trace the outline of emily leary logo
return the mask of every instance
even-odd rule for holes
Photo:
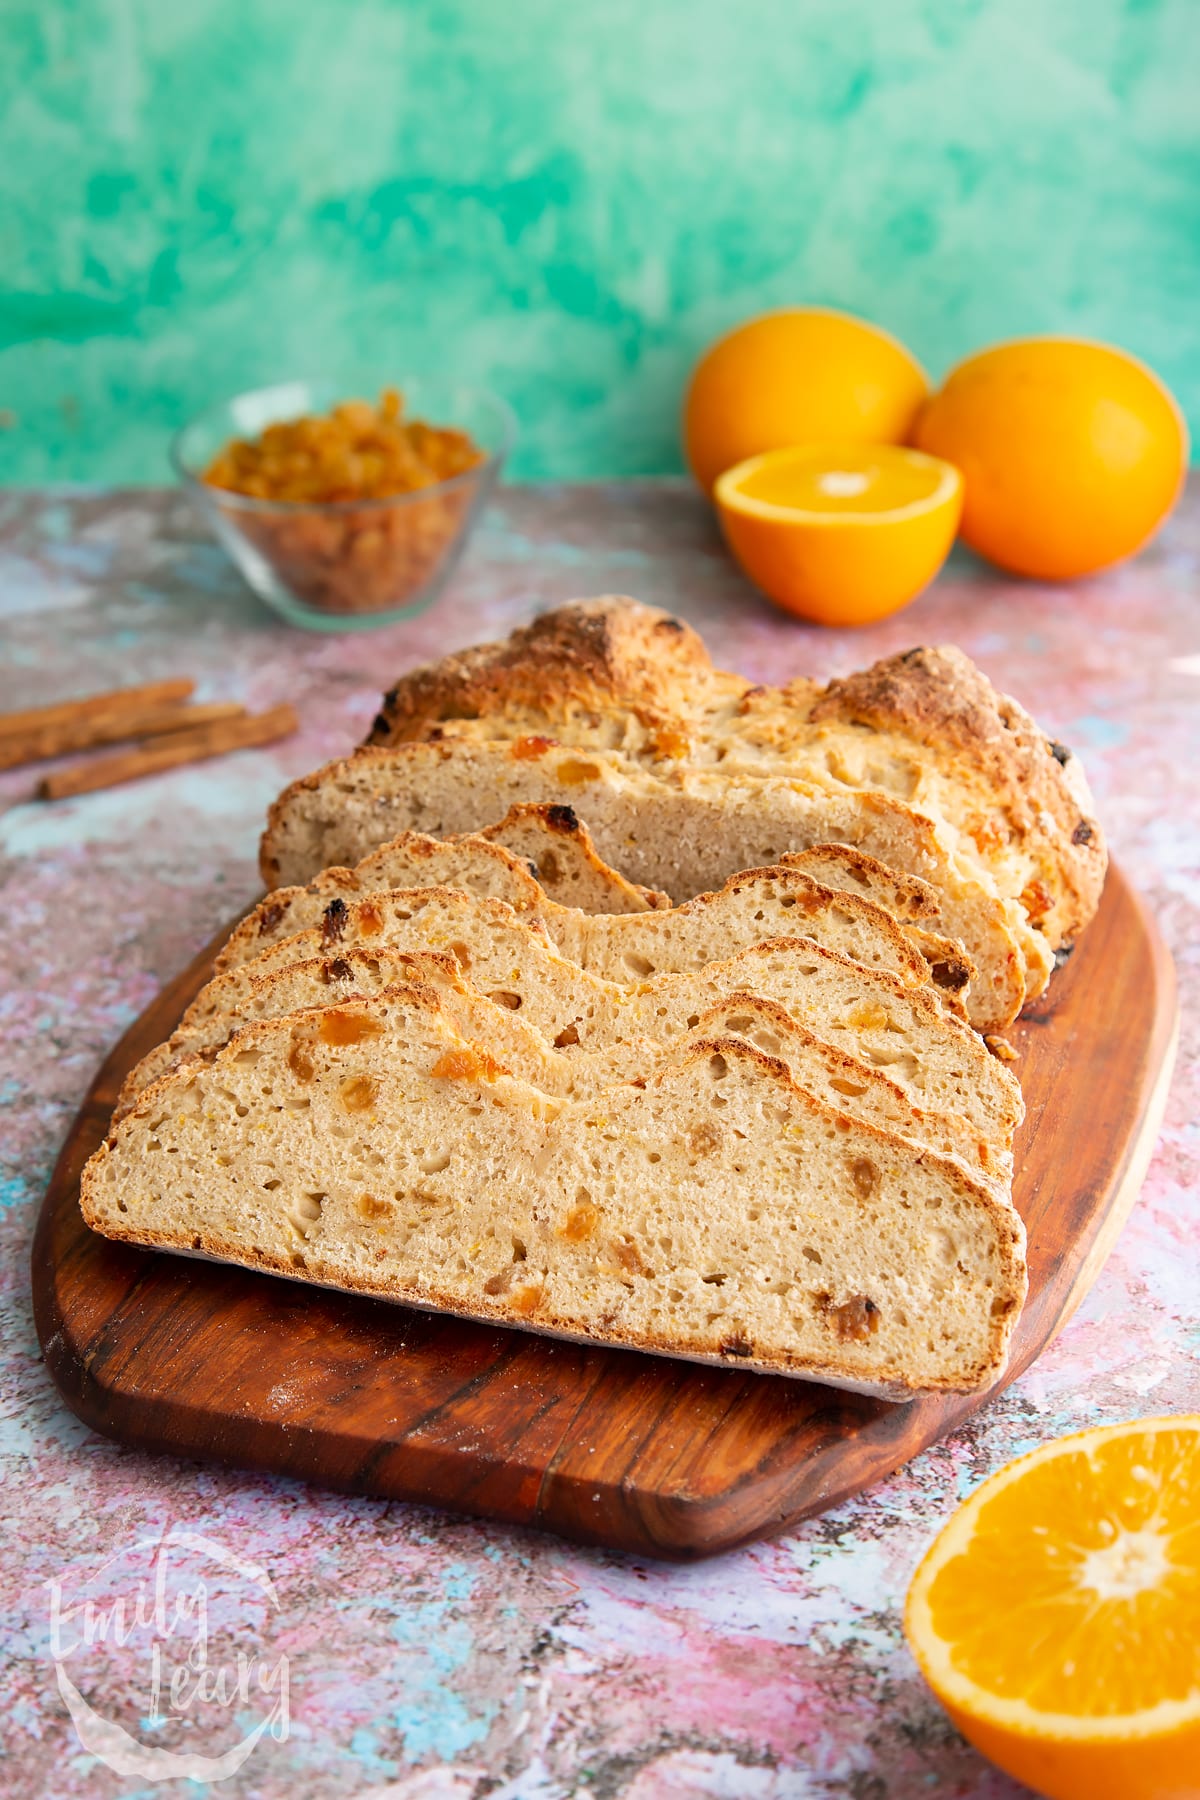
[[[286,1741],[289,1730],[288,1657],[262,1652],[280,1603],[267,1573],[206,1537],[174,1528],[163,1536],[144,1540],[117,1554],[87,1579],[69,1586],[65,1577],[50,1579],[50,1647],[60,1692],[82,1747],[120,1775],[151,1783],[183,1778],[215,1784],[235,1774],[268,1731],[276,1742]]]

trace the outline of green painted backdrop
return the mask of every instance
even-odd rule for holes
[[[448,366],[503,390],[523,421],[517,474],[562,477],[677,468],[676,406],[689,361],[707,338],[744,314],[796,299],[846,305],[894,328],[936,373],[981,341],[1048,328],[1111,338],[1141,353],[1166,376],[1200,425],[1200,7],[1195,0],[19,0],[3,0],[0,24],[0,478],[161,479],[167,433],[190,411],[222,392],[301,370]]]

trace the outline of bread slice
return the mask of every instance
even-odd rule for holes
[[[826,886],[858,894],[880,906],[899,921],[907,921],[935,930],[940,922],[939,896],[931,884],[914,875],[901,873],[862,851],[842,843],[826,843],[783,854],[777,858],[779,866],[798,869]]]
[[[1023,1108],[1018,1084],[971,1029],[944,1010],[929,987],[913,988],[805,938],[774,939],[684,974],[628,984],[604,981],[557,954],[540,928],[521,921],[500,903],[440,892],[377,907],[378,927],[365,942],[329,945],[320,929],[302,932],[210,980],[187,1010],[172,1045],[208,1029],[209,1020],[242,1013],[260,980],[311,958],[331,958],[334,967],[355,948],[450,952],[477,991],[530,1024],[560,1048],[594,1049],[649,1038],[667,1043],[695,1028],[705,1011],[736,993],[748,993],[776,1002],[823,1041],[885,1072],[917,1107],[961,1114],[1000,1155],[1008,1154]],[[359,925],[347,910],[351,936]]]
[[[600,1043],[592,1037],[588,1049],[563,1050],[510,1009],[485,999],[464,979],[454,958],[443,953],[416,954],[384,949],[313,958],[254,979],[239,988],[228,1011],[212,1013],[191,1030],[181,1029],[141,1060],[125,1081],[113,1119],[120,1120],[147,1086],[189,1057],[210,1061],[237,1031],[252,1023],[413,984],[435,990],[455,1028],[487,1056],[546,1093],[573,1098],[587,1097],[620,1081],[633,1060],[646,1066],[665,1045],[652,1035],[621,1043]],[[776,1002],[737,992],[700,1012],[692,1030],[669,1040],[679,1045],[692,1036],[739,1036],[785,1061],[795,1082],[816,1098],[870,1124],[962,1162],[978,1178],[1007,1189],[1011,1159],[962,1116],[917,1106],[881,1071],[829,1045],[797,1022]]]
[[[605,924],[552,901],[516,860],[481,834],[442,840],[408,832],[363,859],[354,869],[327,868],[305,886],[274,890],[236,927],[214,963],[216,974],[252,958],[268,947],[316,924],[332,933],[341,917],[340,906],[328,913],[329,905],[394,887],[445,885],[504,900],[522,914],[536,913],[561,953],[614,979],[629,979],[630,966],[644,976],[655,956],[654,945],[694,932],[701,911],[729,912],[737,898],[763,925],[763,935],[772,935],[763,911],[785,932],[796,929],[795,919],[780,916],[788,909],[828,903],[831,892],[850,894],[849,910],[864,920],[863,895],[899,923],[899,930],[926,963],[929,976],[950,1004],[966,991],[975,969],[960,944],[900,919],[937,910],[932,890],[924,883],[897,875],[847,846],[825,846],[786,857],[786,869],[745,871],[725,884],[719,896],[702,897],[648,927],[617,924],[630,912],[600,915]],[[885,929],[892,950],[900,954],[894,932]],[[863,960],[879,963],[878,951]]]
[[[554,926],[576,920],[580,928],[558,942],[535,915],[519,915],[503,903],[451,889],[381,889],[356,902],[332,901],[321,924],[265,948],[249,966],[256,975],[335,948],[395,946],[406,950],[449,949],[483,992],[507,990],[506,970],[519,970],[532,947],[531,937],[579,968],[615,983],[641,982],[656,974],[697,970],[750,944],[785,935],[796,935],[837,950],[865,968],[890,972],[905,986],[919,988],[929,983],[929,967],[891,919],[862,899],[818,887],[795,871],[767,870],[736,877],[717,894],[706,895],[673,912],[638,915],[588,915],[560,908]]]
[[[356,948],[307,958],[258,975],[254,964],[238,964],[233,970],[217,974],[168,1040],[149,1051],[125,1077],[113,1116],[116,1121],[130,1111],[145,1088],[188,1058],[210,1059],[236,1031],[257,1020],[330,1005],[400,986],[418,986],[435,992],[460,1032],[490,1043],[491,1053],[541,1087],[552,1085],[544,1059],[559,1054],[544,1036],[511,1009],[484,998],[464,977],[457,957],[446,951],[411,952],[384,946],[371,949]]]
[[[1021,909],[965,870],[937,827],[897,799],[874,792],[836,793],[786,778],[726,777],[714,772],[685,772],[665,777],[611,752],[579,752],[550,746],[532,753],[515,744],[409,743],[390,750],[362,750],[291,785],[272,806],[262,846],[262,873],[270,886],[307,882],[323,866],[355,862],[402,829],[442,836],[478,829],[515,800],[549,802],[563,794],[589,825],[599,853],[631,878],[684,899],[718,888],[736,871],[775,864],[786,853],[837,843],[860,850],[897,872],[928,882],[939,894],[939,931],[963,944],[976,970],[967,999],[968,1015],[981,1030],[999,1031],[1018,1015],[1026,993],[1019,934],[1026,928]]]
[[[1073,939],[1095,912],[1107,862],[1081,765],[954,647],[915,649],[825,686],[802,678],[772,689],[713,668],[701,639],[678,620],[624,598],[608,597],[558,608],[498,644],[485,645],[408,674],[387,696],[369,740],[374,744],[450,738],[512,742],[546,736],[580,749],[612,749],[647,766],[677,765],[795,777],[853,792],[869,789],[891,794],[950,830],[965,865],[1021,906],[1029,928],[1031,993],[1060,945]]]
[[[372,891],[391,887],[448,886],[504,901],[521,913],[559,904],[609,914],[639,913],[669,907],[669,896],[631,883],[597,856],[589,834],[570,807],[526,804],[511,807],[505,817],[482,832],[439,839],[420,832],[405,832],[365,856],[353,867],[327,867],[304,886],[282,887],[268,894],[235,929],[215,962],[216,972],[256,955],[270,944],[321,921],[331,899],[360,897]]]
[[[599,857],[586,825],[568,804],[520,803],[510,806],[502,820],[481,830],[480,836],[498,844],[527,861],[546,895],[554,902],[590,913],[633,913],[665,909],[673,903],[667,893],[635,884]]]
[[[701,895],[669,911],[635,916],[591,916],[565,909],[544,909],[540,916],[557,950],[584,968],[613,981],[643,980],[658,972],[676,972],[720,959],[746,944],[779,935],[808,935],[869,967],[889,969],[911,986],[930,980],[942,990],[956,995],[967,988],[973,969],[959,948],[916,927],[899,924],[878,905],[846,890],[828,888],[798,868],[776,867],[747,869],[731,877],[718,891]]]
[[[946,996],[958,996],[968,985],[973,968],[959,947],[910,925],[901,925],[860,895],[825,887],[797,868],[742,871],[720,890],[666,912],[590,915],[549,902],[533,883],[539,902],[534,908],[517,887],[513,891],[520,917],[539,922],[560,954],[612,980],[644,979],[657,970],[699,966],[748,942],[775,935],[805,933],[871,966],[890,968],[913,986],[931,979]],[[404,893],[403,909],[409,909],[413,888],[383,887],[378,874],[403,873],[412,842],[435,847],[424,866],[430,875],[442,869],[457,892],[474,893],[468,850],[476,840],[461,839],[440,848],[434,839],[398,840],[399,852],[393,859],[392,847],[360,863],[355,870],[329,869],[303,889],[283,889],[269,896],[236,930],[214,964],[218,973],[301,931],[319,925],[327,944],[359,942],[358,933],[379,936],[377,900],[391,917],[397,905],[386,898],[392,891]],[[357,882],[363,882],[366,913],[349,910]]]
[[[691,1043],[631,1082],[583,1102],[561,1101],[490,1065],[453,1027],[435,994],[408,990],[248,1026],[208,1063],[192,1063],[154,1084],[86,1166],[81,1185],[82,1214],[91,1227],[116,1239],[197,1254],[412,1304],[581,1339],[814,1379],[898,1398],[934,1391],[979,1391],[997,1380],[1025,1290],[1022,1226],[1014,1210],[957,1165],[823,1105],[795,1085],[784,1063],[732,1036]]]
[[[342,907],[381,890],[446,887],[505,902],[517,913],[535,919],[548,897],[526,862],[511,851],[479,834],[466,834],[445,840],[407,831],[364,857],[352,868],[337,865],[324,869],[305,885],[274,889],[236,926],[214,962],[215,974],[250,960],[272,945],[329,919],[330,942],[337,940],[334,926]]]
[[[776,1002],[793,1019],[828,1044],[886,1074],[916,1107],[960,1114],[997,1150],[1006,1154],[1025,1111],[1019,1084],[971,1028],[943,1010],[929,988],[914,989],[881,972],[868,971],[844,956],[804,938],[780,938],[759,943],[701,969],[663,976],[628,988],[575,974],[573,1005],[561,974],[574,966],[539,958],[528,987],[539,1013],[539,1026],[559,1044],[587,1049],[598,1044],[629,1042],[644,1035],[669,1044],[697,1025],[707,1009],[741,993]],[[566,1019],[555,1033],[549,1029],[554,1017]]]

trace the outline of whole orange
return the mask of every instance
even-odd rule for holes
[[[819,308],[794,308],[768,313],[742,324],[714,343],[697,363],[686,393],[683,424],[685,455],[698,482],[708,491],[723,471],[761,452],[812,442],[902,443],[909,437],[917,412],[930,391],[927,376],[906,349],[887,332],[842,312]]]
[[[1048,581],[1083,576],[1129,556],[1146,542],[1166,517],[1179,493],[1188,461],[1188,435],[1180,409],[1164,384],[1139,360],[1115,348],[1077,339],[1043,337],[1000,344],[968,358],[955,369],[921,412],[912,442],[959,467],[966,486],[961,536],[978,554],[1017,574]]]

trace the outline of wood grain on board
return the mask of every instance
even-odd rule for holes
[[[205,978],[225,932],[139,1018],[106,1061],[71,1130],[43,1205],[32,1255],[35,1315],[46,1362],[69,1407],[94,1429],[137,1447],[285,1474],[350,1492],[419,1501],[656,1557],[697,1558],[779,1531],[868,1487],[973,1413],[988,1396],[936,1397],[899,1405],[785,1378],[747,1374],[627,1351],[578,1346],[106,1241],[85,1227],[77,1204],[80,1169],[102,1139],[124,1074],[171,1030]],[[1005,1380],[1016,1377],[1052,1339],[1093,1282],[1137,1194],[1160,1122],[1178,1029],[1173,970],[1155,927],[1119,870],[1111,870],[1098,916],[1065,967],[1010,1033],[1028,1111],[1017,1141],[1015,1198],[1029,1232],[1030,1289]]]

